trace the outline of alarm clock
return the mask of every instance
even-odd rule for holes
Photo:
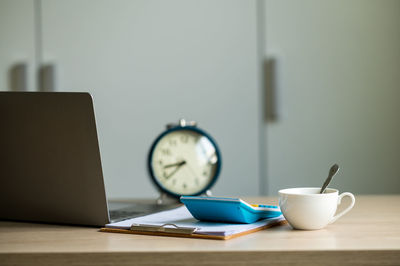
[[[181,196],[190,196],[199,195],[205,193],[210,196],[209,190],[215,183],[219,175],[221,168],[221,155],[218,146],[211,136],[197,126],[196,122],[187,122],[182,118],[178,124],[171,124],[167,125],[167,129],[156,138],[151,147],[148,157],[148,169],[152,180],[162,194],[157,203],[162,203],[161,198],[167,196],[177,199]]]

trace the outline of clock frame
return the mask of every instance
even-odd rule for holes
[[[178,125],[168,125],[166,130],[163,132],[156,138],[151,146],[148,156],[147,164],[150,177],[151,177],[152,181],[160,191],[162,193],[164,193],[173,198],[178,198],[183,195],[188,196],[194,196],[203,194],[209,191],[211,187],[213,187],[219,176],[221,169],[221,154],[218,146],[215,141],[208,133],[203,130],[199,128],[192,122],[191,124],[187,125],[185,121],[182,119]],[[211,144],[215,150],[216,161],[214,165],[214,170],[213,175],[208,182],[208,184],[203,188],[195,193],[185,194],[181,193],[177,193],[165,187],[160,181],[160,177],[156,176],[156,172],[153,167],[153,159],[154,153],[158,143],[168,135],[174,132],[178,132],[181,131],[190,131],[201,136],[206,138]]]

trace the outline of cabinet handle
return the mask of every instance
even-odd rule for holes
[[[43,91],[47,92],[56,91],[56,78],[55,80],[56,73],[56,69],[54,65],[52,64],[48,64],[40,67],[39,74],[39,91]]]
[[[17,63],[10,68],[9,73],[9,90],[14,91],[27,91],[27,65],[24,63]]]
[[[282,93],[283,88],[281,83],[282,79],[281,74],[282,69],[281,62],[281,58],[276,57],[269,57],[264,63],[264,75],[265,79],[264,83],[265,87],[264,98],[265,96],[264,116],[265,120],[269,122],[277,122],[281,120],[284,116]]]

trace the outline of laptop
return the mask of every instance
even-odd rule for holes
[[[108,204],[105,191],[92,98],[89,93],[46,92],[0,92],[0,219],[51,223],[55,223],[96,226],[102,226],[108,223],[159,211],[173,206],[161,206],[154,203],[138,203],[127,206],[123,204]]]

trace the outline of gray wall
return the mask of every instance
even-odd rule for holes
[[[54,66],[57,72],[55,91],[90,91],[94,99],[106,189],[109,197],[147,197],[158,195],[146,171],[146,158],[152,142],[164,129],[167,123],[176,122],[180,118],[196,120],[201,128],[209,132],[216,140],[222,151],[222,173],[212,192],[218,195],[255,195],[259,193],[259,114],[257,73],[256,2],[236,0],[202,1],[175,0],[171,1],[145,0],[89,1],[42,0],[41,4],[42,52],[41,64]]]

